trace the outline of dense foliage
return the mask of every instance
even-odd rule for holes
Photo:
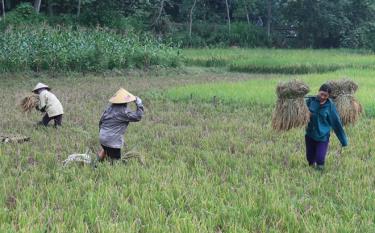
[[[108,27],[120,31],[134,30],[139,31],[150,31],[157,35],[160,39],[173,41],[184,46],[200,47],[205,46],[242,46],[253,47],[260,46],[328,48],[335,47],[366,48],[374,48],[375,27],[374,23],[375,15],[375,2],[371,0],[328,0],[324,1],[302,0],[224,0],[217,1],[209,0],[109,0],[19,0],[15,1],[3,0],[5,4],[5,20],[3,19],[1,24],[16,24],[23,20],[27,23],[43,20],[53,24],[60,24]],[[32,6],[35,10],[35,14],[30,13],[25,4]],[[23,17],[14,17],[15,11]]]
[[[147,68],[154,65],[158,65],[172,67],[177,66],[179,61],[177,51],[170,47],[163,44],[159,43],[150,37],[144,36],[139,36],[133,33],[121,35],[105,29],[97,28],[94,30],[89,30],[82,28],[55,28],[46,25],[33,28],[29,27],[9,29],[2,33],[0,39],[0,71],[11,71],[32,70],[36,71],[49,70],[93,71],[97,71],[111,69],[123,69],[131,67],[143,68]]]

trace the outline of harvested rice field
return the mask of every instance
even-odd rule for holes
[[[375,55],[333,51],[302,51],[240,50],[238,55],[260,53],[278,57],[285,56],[285,64],[293,64],[300,55],[307,64],[321,62],[316,59],[310,61],[311,53],[324,53],[332,64],[354,66],[321,72],[302,72],[298,74],[255,72],[236,72],[231,67],[232,63],[225,62],[214,67],[198,67],[198,63],[188,62],[181,68],[120,73],[110,72],[86,75],[66,73],[51,78],[48,73],[25,73],[1,74],[0,91],[0,135],[22,135],[30,137],[29,141],[21,143],[0,143],[0,232],[312,232],[375,232],[375,81],[375,71],[371,68],[375,63]],[[309,95],[316,95],[320,85],[330,80],[337,80],[344,77],[349,78],[359,85],[355,97],[363,106],[363,112],[355,126],[345,126],[350,145],[342,149],[336,137],[332,134],[324,172],[308,167],[305,157],[304,128],[295,128],[283,133],[272,130],[272,116],[277,98],[276,87],[281,81],[300,80],[310,87]],[[131,123],[125,136],[127,151],[132,150],[142,155],[143,161],[132,159],[113,164],[106,162],[93,166],[74,163],[63,167],[63,162],[69,155],[88,153],[93,158],[100,147],[98,139],[98,123],[109,98],[117,91],[120,86],[143,98],[146,116],[138,123]],[[37,81],[48,84],[64,106],[63,128],[35,126],[43,116],[34,110],[24,113],[20,104],[23,98],[30,95]],[[198,59],[208,51],[186,51],[190,57]],[[221,51],[229,62],[238,50]],[[255,62],[248,60],[249,67]]]

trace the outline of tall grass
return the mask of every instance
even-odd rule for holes
[[[321,73],[334,71],[345,68],[371,68],[375,67],[375,55],[369,54],[354,53],[349,50],[295,50],[265,49],[208,49],[204,50],[192,49],[187,49],[183,51],[185,63],[188,65],[211,67],[226,67],[230,71],[254,73],[272,73],[295,74]]]
[[[123,69],[131,67],[146,68],[155,65],[170,67],[178,66],[179,62],[177,51],[172,48],[158,42],[150,37],[137,35],[130,33],[126,35],[119,35],[107,30],[99,28],[92,30],[81,28],[55,28],[47,26],[40,27],[24,27],[6,30],[5,32],[0,32],[0,71],[11,71],[32,70],[36,71],[47,70],[70,71],[96,71],[116,68]]]

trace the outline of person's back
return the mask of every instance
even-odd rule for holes
[[[42,112],[46,112],[42,120],[42,121],[38,123],[41,125],[47,126],[49,122],[53,119],[55,123],[55,126],[61,126],[62,124],[62,117],[64,113],[63,107],[61,103],[55,95],[51,92],[50,93],[50,88],[46,85],[42,83],[38,83],[33,90],[34,93],[39,95],[39,103],[37,107],[36,106],[37,110],[38,110]]]
[[[143,109],[142,100],[138,97],[136,97],[129,93],[124,89],[120,89],[110,100],[111,104],[107,107],[102,116],[99,122],[99,140],[101,145],[103,149],[99,153],[99,160],[103,160],[107,156],[113,159],[121,159],[121,149],[124,144],[124,135],[128,126],[130,122],[135,122],[140,121],[143,115]],[[134,101],[137,107],[137,111],[131,111],[127,106],[127,104]]]
[[[41,101],[41,105],[43,105],[39,107],[42,108],[45,106],[45,110],[47,113],[49,117],[54,117],[59,115],[64,114],[63,107],[61,103],[55,95],[51,92],[45,89],[44,90],[40,92],[39,97]]]
[[[122,104],[112,104],[107,107],[101,118],[100,131],[99,135],[101,144],[113,148],[121,148],[124,143],[124,135],[128,126],[129,122],[133,122],[140,121],[142,117],[143,113],[143,109],[138,108],[136,112],[132,112],[126,105]]]

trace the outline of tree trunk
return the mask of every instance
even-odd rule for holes
[[[196,3],[197,0],[194,0],[193,4],[190,10],[189,19],[190,20],[189,23],[189,38],[191,38],[192,34],[192,27],[193,17],[193,13]]]
[[[48,7],[47,5],[48,10],[48,14],[49,16],[53,16],[53,3],[50,2],[52,1],[48,1]]]
[[[6,1],[5,3],[5,0],[4,1],[5,7],[5,9],[11,9],[12,7],[12,2],[10,1]]]
[[[248,8],[246,4],[245,5],[246,16],[247,20],[248,26],[250,26],[250,21]]]
[[[226,6],[227,15],[228,21],[228,30],[230,34],[231,31],[231,27],[230,16],[229,7],[228,0],[225,0]]]
[[[161,16],[163,11],[164,5],[165,0],[161,0],[161,2],[158,15],[153,24],[151,25],[153,26],[157,24],[160,19]]]
[[[34,8],[37,13],[39,13],[40,12],[41,0],[35,0],[34,4]]]
[[[81,9],[81,0],[78,0],[77,13],[77,18],[79,18]]]
[[[5,20],[5,6],[4,1],[6,0],[2,0],[2,15],[4,22]]]
[[[267,33],[268,39],[270,39],[271,33],[271,28],[272,12],[272,0],[268,0],[267,3]]]

